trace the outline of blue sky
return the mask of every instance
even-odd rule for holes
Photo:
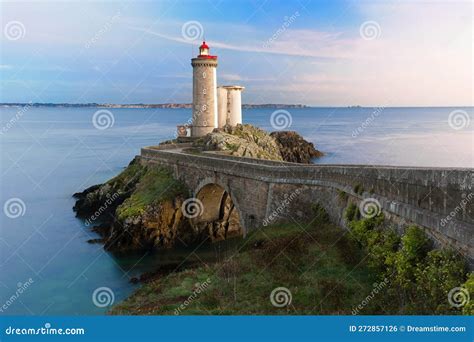
[[[0,102],[85,102],[136,103],[191,102],[191,57],[196,53],[201,37],[205,37],[211,47],[211,52],[219,57],[218,84],[238,84],[247,87],[242,97],[245,103],[298,103],[323,106],[365,105],[370,106],[412,106],[473,105],[473,55],[472,1],[286,1],[204,0],[199,1],[113,2],[6,2],[1,4],[2,30],[0,72]]]

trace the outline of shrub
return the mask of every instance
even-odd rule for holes
[[[467,302],[464,306],[461,312],[465,315],[474,315],[474,273],[470,273],[467,280],[463,285],[462,287],[466,289],[468,293],[471,300]]]
[[[392,267],[395,256],[400,244],[400,238],[398,234],[392,230],[382,230],[378,229],[373,231],[369,236],[368,243],[367,243],[370,256],[368,263],[370,267],[383,273],[383,278],[389,274]]]
[[[351,232],[351,237],[359,243],[365,250],[368,254],[368,264],[371,268],[383,273],[382,278],[386,275],[387,264],[389,264],[389,260],[392,260],[399,246],[400,240],[399,236],[394,231],[383,227],[384,221],[384,214],[379,214],[378,216],[371,218],[366,218],[356,221],[351,221],[349,225]]]
[[[465,278],[467,267],[464,259],[451,251],[445,250],[432,250],[432,243],[422,229],[416,226],[409,226],[401,238],[395,231],[383,227],[384,219],[383,214],[370,219],[352,220],[349,223],[352,238],[356,240],[368,254],[367,265],[377,272],[377,279],[389,279],[389,285],[380,300],[385,308],[391,311],[401,310],[402,313],[430,314],[443,314],[460,312],[458,308],[451,306],[448,300],[448,294],[451,289],[461,286]],[[463,286],[474,296],[474,275],[471,275]],[[346,211],[346,218],[354,218],[357,207],[350,205]],[[462,310],[464,314],[474,314],[474,305],[467,303]]]
[[[448,298],[448,294],[450,290],[461,285],[464,281],[467,269],[466,263],[462,257],[450,250],[433,250],[428,253],[424,262],[419,263],[415,271],[415,277],[417,286],[416,305],[419,313],[420,309],[425,313],[430,314],[434,313],[441,314],[447,314],[460,310],[450,305]]]
[[[350,222],[355,220],[359,220],[360,218],[360,212],[357,205],[353,203],[350,203],[346,209],[345,212],[345,217],[346,221]]]
[[[423,231],[419,228],[415,226],[409,226],[401,239],[402,244],[401,248],[397,253],[394,260],[394,264],[396,275],[396,283],[403,288],[409,290],[412,286],[415,280],[415,271],[417,264],[423,260],[432,246],[431,242]]]

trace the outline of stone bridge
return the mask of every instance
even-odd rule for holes
[[[408,224],[415,224],[423,228],[437,245],[451,246],[467,257],[472,266],[474,259],[474,191],[473,187],[474,169],[433,168],[345,165],[306,165],[235,157],[209,152],[195,154],[176,148],[164,148],[148,147],[141,150],[141,160],[145,163],[157,163],[172,169],[175,177],[183,181],[204,204],[205,219],[211,220],[218,216],[224,195],[229,195],[236,209],[243,234],[253,229],[273,223],[285,221],[300,222],[310,218],[312,204],[318,203],[324,207],[334,223],[346,227],[343,213],[349,203],[378,203],[387,218],[400,233]]]

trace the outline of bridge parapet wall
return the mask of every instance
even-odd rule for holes
[[[262,225],[265,219],[281,204],[281,200],[297,188],[302,189],[301,198],[315,202],[322,202],[333,218],[341,223],[343,209],[336,197],[343,191],[354,200],[360,201],[371,196],[379,201],[384,211],[400,221],[417,224],[430,230],[437,239],[445,239],[470,256],[474,256],[474,169],[468,169],[338,165],[305,165],[267,161],[256,161],[249,158],[241,158],[206,154],[196,155],[153,150],[144,148],[141,155],[144,159],[166,164],[174,168],[177,176],[188,178],[187,183],[193,187],[197,180],[209,177],[226,184],[241,205],[241,210],[251,214],[243,220],[248,230]],[[302,209],[302,203],[296,201],[286,209],[294,212]]]

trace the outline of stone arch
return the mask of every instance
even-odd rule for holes
[[[238,200],[233,196],[228,186],[212,178],[206,178],[199,183],[194,193],[194,197],[203,203],[203,212],[191,221],[195,228],[201,230],[208,230],[209,234],[213,240],[220,240],[236,236],[245,236],[246,232]]]

